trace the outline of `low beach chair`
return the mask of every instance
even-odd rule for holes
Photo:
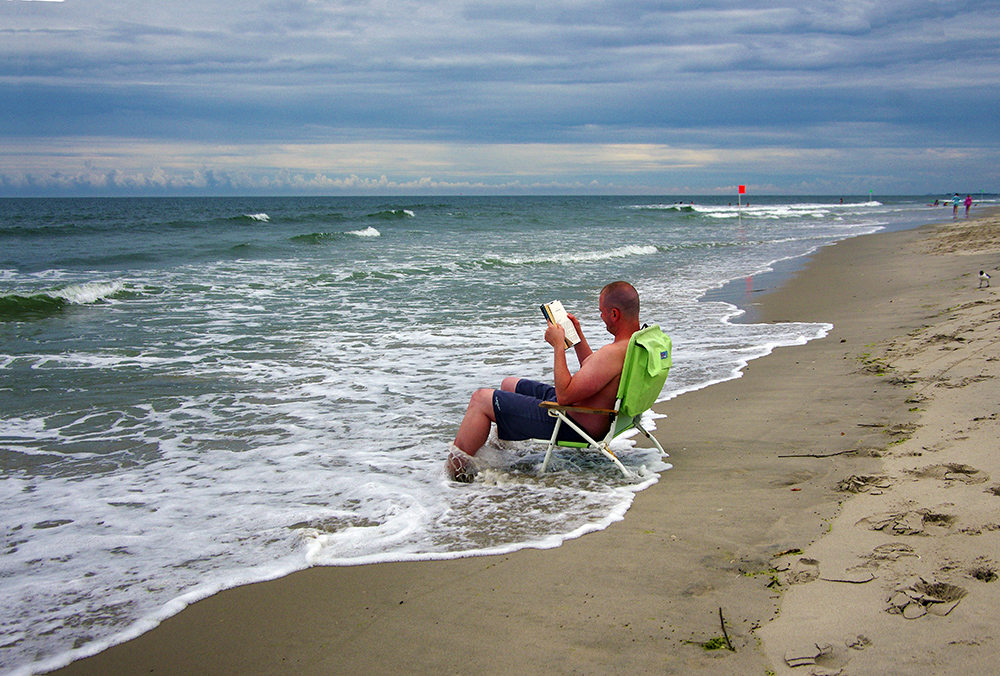
[[[672,363],[671,354],[671,340],[656,324],[637,331],[631,338],[628,345],[614,409],[600,409],[576,406],[562,406],[555,402],[546,401],[539,404],[548,410],[549,415],[558,418],[547,448],[541,471],[546,472],[553,451],[556,447],[580,449],[599,452],[612,461],[627,478],[635,474],[627,469],[611,450],[610,444],[613,439],[629,429],[635,428],[654,444],[663,458],[667,455],[661,445],[641,424],[640,416],[655,403],[660,394]],[[611,418],[611,425],[607,434],[600,440],[595,439],[574,422],[568,415],[573,412],[608,414]],[[557,440],[562,424],[568,425],[587,441],[585,442],[563,441]]]

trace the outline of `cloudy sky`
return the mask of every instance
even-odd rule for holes
[[[194,3],[175,0],[0,0],[0,195],[153,194],[392,194],[649,193],[673,195],[731,193],[739,182],[758,194],[952,193],[1000,190],[1000,0],[778,0],[727,2],[716,0],[204,0]]]

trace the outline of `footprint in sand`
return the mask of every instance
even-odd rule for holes
[[[997,574],[994,570],[987,568],[977,568],[969,572],[971,576],[976,579],[985,582],[993,582],[998,578]]]
[[[956,381],[947,380],[945,379],[935,383],[935,387],[953,389],[963,388],[974,383],[984,382],[994,377],[990,375],[981,375],[966,377]]]
[[[956,334],[936,334],[925,342],[928,344],[942,344],[941,350],[955,350],[959,347],[950,344],[955,342],[962,343],[967,342],[967,339]]]
[[[880,495],[885,489],[889,488],[892,484],[891,480],[885,476],[877,475],[852,475],[842,480],[836,486],[837,490],[844,492],[859,493],[869,493],[875,495]]]
[[[911,584],[897,588],[889,598],[886,613],[902,615],[905,619],[916,619],[928,614],[944,616],[950,613],[967,594],[967,589],[947,583],[928,581],[920,578]]]
[[[991,559],[981,556],[974,561],[972,567],[968,570],[968,574],[973,578],[982,582],[993,582],[999,578],[996,571],[996,565]]]
[[[896,535],[929,535],[939,529],[950,529],[955,521],[955,517],[949,514],[937,513],[925,508],[898,512],[889,512],[872,515],[859,520],[856,525]]]
[[[819,561],[815,559],[802,557],[790,562],[783,562],[775,566],[776,571],[785,573],[785,581],[788,585],[797,584],[802,584],[814,581],[820,577]]]
[[[804,470],[791,473],[784,477],[771,481],[769,485],[773,487],[780,488],[788,487],[807,482],[817,475],[815,472]]]
[[[948,481],[957,481],[968,484],[976,484],[985,483],[990,478],[988,474],[968,465],[959,463],[942,463],[928,466],[918,470],[908,470],[909,473],[919,478],[930,478]]]
[[[787,665],[792,668],[804,666],[814,666],[808,673],[818,676],[839,676],[849,661],[848,649],[861,650],[872,642],[866,637],[860,636],[846,640],[843,646],[825,642],[805,640],[786,649],[784,658]]]
[[[918,555],[912,546],[904,543],[885,543],[874,548],[872,553],[869,557],[870,560],[877,561],[895,561],[903,557],[917,557]]]

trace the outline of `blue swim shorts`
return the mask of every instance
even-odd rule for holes
[[[513,441],[531,439],[550,439],[557,420],[538,404],[542,401],[556,401],[555,387],[547,384],[527,379],[520,379],[513,393],[494,389],[493,406],[499,439]],[[562,425],[560,429],[559,440],[581,442],[586,441],[568,425]]]

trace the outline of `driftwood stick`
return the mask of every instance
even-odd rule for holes
[[[735,652],[735,649],[732,644],[730,640],[727,632],[723,615],[722,607],[719,607],[719,617],[724,639],[727,646],[728,650]]]
[[[847,454],[857,453],[857,449],[852,449],[843,451],[825,454],[790,454],[778,455],[779,458],[824,458]]]

